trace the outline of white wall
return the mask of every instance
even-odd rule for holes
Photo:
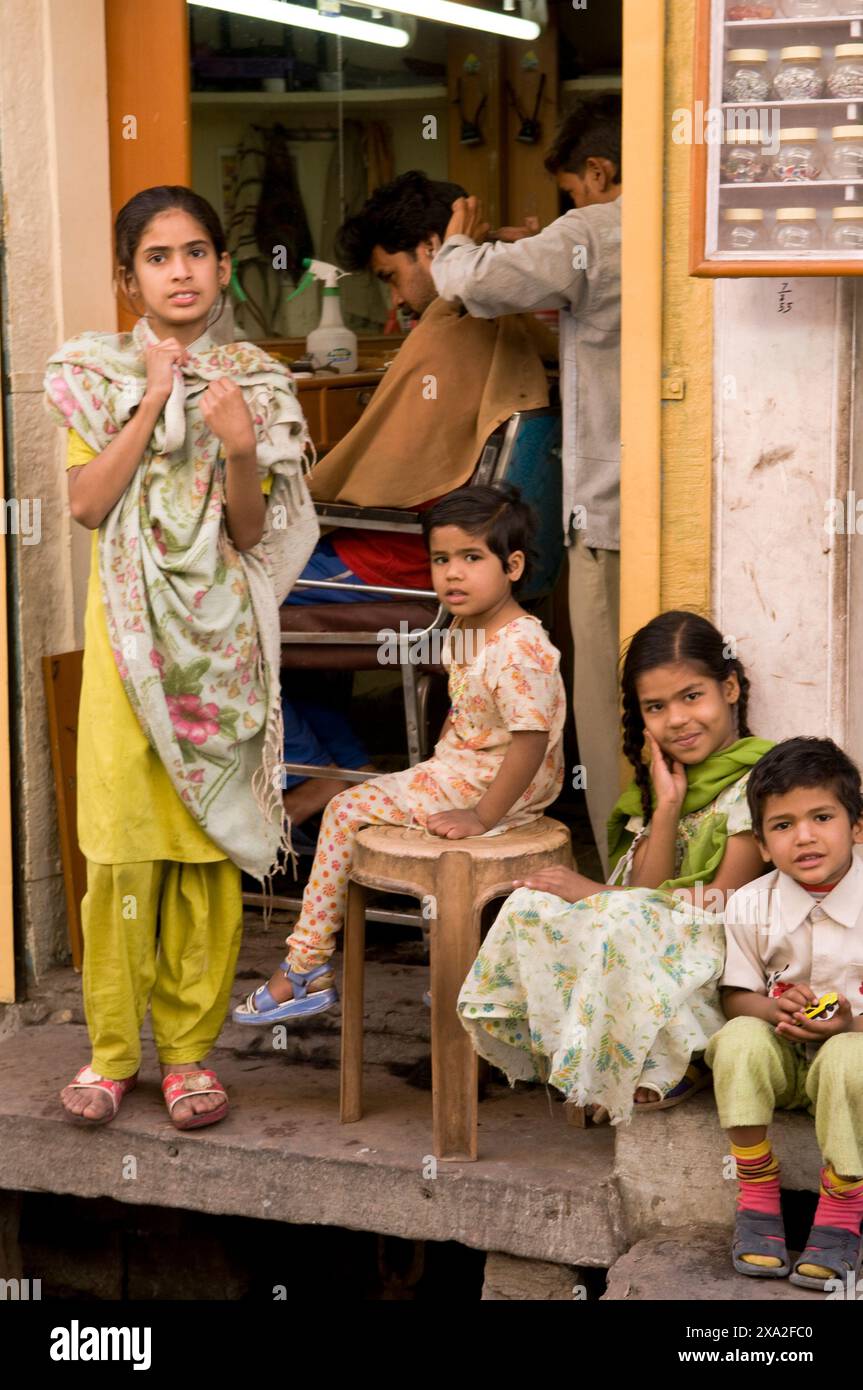
[[[831,497],[844,496],[851,474],[851,422],[855,365],[856,286],[851,280],[813,277],[782,281],[774,278],[715,281],[715,446],[714,613],[723,632],[735,637],[753,682],[752,731],[776,739],[801,734],[828,735],[845,744],[854,756],[863,756],[860,728],[849,712],[862,693],[856,643],[849,643],[849,623],[859,622],[860,592],[848,594],[849,539],[825,530],[825,505]],[[789,312],[779,312],[784,285]]]

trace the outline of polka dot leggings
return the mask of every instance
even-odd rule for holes
[[[314,862],[303,897],[301,913],[292,933],[287,939],[288,961],[292,970],[302,973],[327,962],[335,949],[335,935],[343,926],[349,875],[353,860],[355,836],[358,830],[367,825],[422,826],[427,814],[419,811],[412,814],[385,791],[388,778],[382,778],[346,789],[329,802],[323,814]]]

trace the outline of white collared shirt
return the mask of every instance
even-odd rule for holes
[[[863,861],[854,853],[850,869],[829,894],[818,902],[800,883],[776,869],[736,891],[726,904],[725,923],[727,954],[721,986],[767,994],[776,983],[808,983],[818,997],[833,990],[847,996],[854,1016],[863,1015]]]

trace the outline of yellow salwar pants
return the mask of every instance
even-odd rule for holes
[[[821,1154],[837,1174],[846,1177],[863,1177],[863,1033],[846,1031],[819,1045],[813,1061],[808,1061],[805,1046],[779,1036],[768,1022],[751,1016],[737,1016],[709,1040],[704,1056],[713,1073],[715,1095],[722,1129],[770,1125],[774,1109],[806,1109],[815,1119],[816,1136]]]
[[[241,874],[234,862],[226,859],[208,863],[161,861],[103,865],[87,860],[87,891],[82,901],[84,1009],[93,1050],[92,1068],[102,1075],[119,1081],[137,1072],[141,1056],[140,1032],[149,1003],[159,1061],[170,1064],[199,1062],[210,1051],[220,1033],[227,1010],[242,934]]]

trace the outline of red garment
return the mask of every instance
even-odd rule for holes
[[[388,531],[340,530],[330,534],[328,538],[339,557],[348,568],[366,583],[428,590],[432,588],[429,555],[422,535],[404,535]],[[435,497],[411,509],[419,512],[431,508],[439,499]]]

